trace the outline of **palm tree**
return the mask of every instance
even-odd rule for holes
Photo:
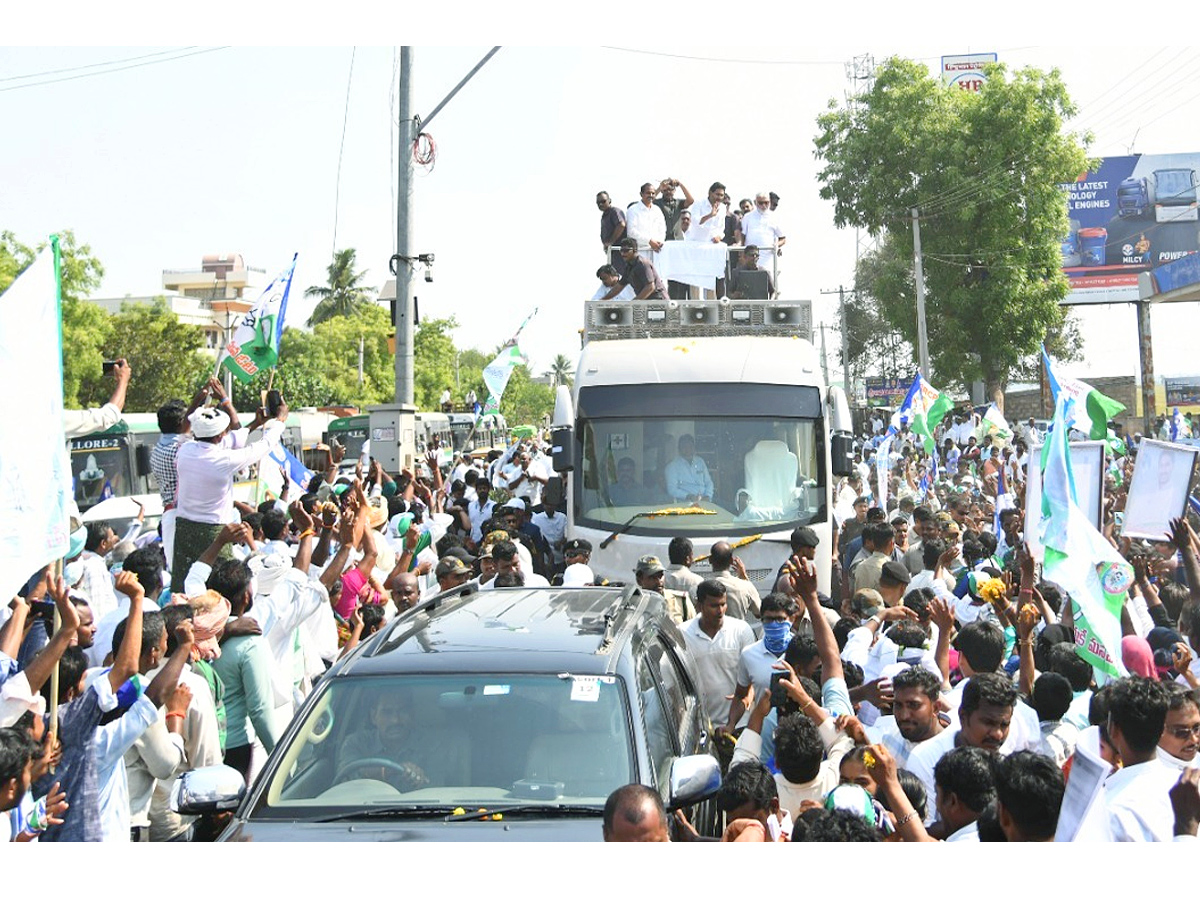
[[[345,316],[352,315],[367,302],[372,289],[361,285],[367,271],[355,272],[356,252],[352,247],[335,252],[333,260],[327,268],[328,276],[328,286],[311,286],[305,292],[305,296],[321,298],[307,323],[310,328],[337,315]]]
[[[553,386],[564,385],[571,385],[573,373],[573,365],[569,359],[564,355],[558,354],[554,359],[549,370],[544,374],[551,377]]]

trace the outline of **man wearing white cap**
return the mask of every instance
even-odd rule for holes
[[[220,440],[230,427],[230,416],[219,407],[201,407],[189,417],[195,440],[180,447],[176,457],[178,481],[176,496],[176,537],[172,565],[172,591],[181,591],[190,566],[212,542],[223,525],[237,520],[233,504],[233,478],[237,471],[264,458],[279,444],[288,412],[288,404],[281,402],[277,416],[264,424],[262,439],[243,448],[233,449],[220,446]]]

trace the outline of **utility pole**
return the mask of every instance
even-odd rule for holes
[[[826,344],[826,326],[824,322],[820,323],[821,341],[820,357],[824,384],[828,387],[829,379],[828,362]]]
[[[913,227],[914,251],[914,278],[916,289],[917,311],[917,329],[919,360],[921,372],[927,378],[931,377],[928,352],[928,340],[926,326],[925,299],[920,239],[919,208],[912,208],[911,212]]]
[[[361,388],[364,381],[364,337],[360,335],[358,350],[358,363],[357,367],[358,377],[358,383]]]
[[[852,397],[847,319],[845,296],[847,292],[840,284],[836,292],[839,298],[839,329],[841,333],[841,360],[843,375],[843,387],[848,397]],[[834,291],[821,291],[821,295],[829,295],[835,293]],[[826,376],[826,383],[828,386],[828,376]],[[855,293],[853,289],[848,293]]]
[[[421,133],[445,106],[500,48],[494,46],[423,120],[414,114],[412,87],[413,48],[405,46],[400,51],[398,98],[398,142],[399,154],[397,189],[397,231],[396,254],[391,263],[396,279],[395,329],[396,335],[395,383],[395,403],[412,405],[414,398],[413,348],[415,319],[412,280],[415,262],[432,263],[432,253],[418,257],[414,252],[412,221],[413,182],[412,177],[414,144]]]
[[[1156,397],[1151,328],[1151,304],[1145,300],[1138,300],[1136,304],[1138,325],[1143,411],[1143,435],[1151,438],[1154,434],[1153,426],[1156,418]]]
[[[414,340],[412,284],[413,237],[411,228],[413,147],[419,127],[412,114],[412,48],[405,46],[400,51],[398,98],[399,131],[398,136],[397,211],[397,236],[396,253],[400,258],[395,266],[396,288],[395,317],[396,352],[395,365],[395,402],[413,404],[414,398],[413,344]]]

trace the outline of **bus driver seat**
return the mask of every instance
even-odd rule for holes
[[[796,504],[796,491],[798,468],[798,458],[781,440],[761,440],[744,456],[745,485],[756,507],[792,510]]]

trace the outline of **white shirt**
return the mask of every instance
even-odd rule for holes
[[[492,517],[495,506],[495,501],[490,499],[481,507],[477,499],[469,501],[467,508],[467,514],[471,524],[471,538],[477,543],[482,540],[482,524]]]
[[[897,768],[908,768],[909,759],[913,751],[928,741],[918,742],[908,741],[899,731],[894,715],[880,716],[873,725],[863,727],[865,732],[872,743],[880,743],[884,745],[895,759]]]
[[[121,419],[121,410],[112,403],[106,403],[101,407],[84,410],[63,410],[64,436],[68,439],[81,437],[98,432],[104,431],[116,424]]]
[[[652,203],[648,206],[640,200],[626,210],[626,236],[637,240],[639,253],[644,253],[650,249],[648,241],[666,242],[666,222],[661,209]],[[696,227],[694,219],[692,227]]]
[[[80,558],[83,570],[78,588],[86,595],[93,612],[94,621],[98,622],[103,617],[117,608],[118,601],[113,584],[113,580],[103,558],[90,551],[85,551]]]
[[[936,791],[934,775],[934,769],[940,758],[956,746],[957,737],[960,731],[959,727],[952,727],[944,730],[939,734],[920,744],[911,751],[907,763],[908,770],[922,781],[925,788],[927,798],[925,824],[932,824],[936,813]]]
[[[550,587],[549,582],[543,577],[531,571],[527,572],[522,569],[521,573],[524,583],[524,587]],[[488,590],[496,588],[494,577],[480,586],[480,590]]]
[[[237,471],[264,458],[279,444],[284,426],[283,422],[272,420],[264,426],[262,439],[243,448],[231,450],[202,441],[185,442],[181,445],[176,458],[178,481],[176,497],[178,517],[194,522],[210,524],[227,524],[237,520],[233,504],[233,477]]]
[[[1148,762],[1124,767],[1111,775],[1105,783],[1105,794],[1113,840],[1121,842],[1172,842],[1174,830],[1174,815],[1168,792],[1179,779],[1179,769],[1165,765],[1156,759]]]
[[[529,498],[531,504],[535,506],[541,502],[542,483],[536,480],[534,476],[548,479],[550,474],[539,460],[531,457],[526,470],[518,462],[503,468],[501,476],[506,486],[516,498]],[[525,476],[514,488],[511,483],[523,474]]]
[[[632,285],[626,284],[616,296],[611,298],[606,297],[611,290],[602,283],[593,296],[591,300],[631,300],[635,298],[636,294],[633,289]]]
[[[756,208],[743,216],[741,226],[744,246],[756,245],[760,251],[760,264],[765,268],[769,266],[762,261],[772,259],[777,241],[785,237],[781,228],[778,224],[775,215],[769,209],[763,210]]]
[[[531,523],[538,528],[545,540],[550,544],[556,562],[561,562],[563,557],[561,546],[565,538],[566,518],[561,512],[556,512],[552,518],[545,511],[534,514],[531,518]]]
[[[725,232],[725,208],[724,204],[715,205],[706,197],[693,204],[692,221],[689,232],[697,231],[697,240],[705,240],[710,243],[715,243],[723,240]],[[715,210],[715,214],[705,222],[700,221]]]
[[[93,645],[84,650],[90,668],[102,666],[106,655],[113,650],[112,642],[117,625],[128,617],[130,601],[126,595],[118,594],[114,608],[101,617],[97,616],[93,607],[95,630],[93,637]],[[146,596],[143,601],[143,611],[159,610],[156,600]]]
[[[717,634],[711,637],[701,629],[699,616],[692,618],[679,629],[694,660],[697,680],[706,713],[711,721],[718,724],[726,724],[730,707],[728,696],[734,692],[737,686],[740,659],[743,651],[755,643],[753,630],[745,621],[726,615]]]
[[[853,741],[847,734],[837,731],[834,717],[828,717],[817,729],[826,751],[826,757],[821,763],[817,776],[807,783],[795,783],[788,781],[781,773],[774,775],[781,809],[786,810],[793,820],[800,814],[800,805],[807,800],[822,801],[840,782],[839,766],[842,758],[853,746]],[[734,751],[731,764],[761,760],[762,736],[747,728],[740,736]]]

